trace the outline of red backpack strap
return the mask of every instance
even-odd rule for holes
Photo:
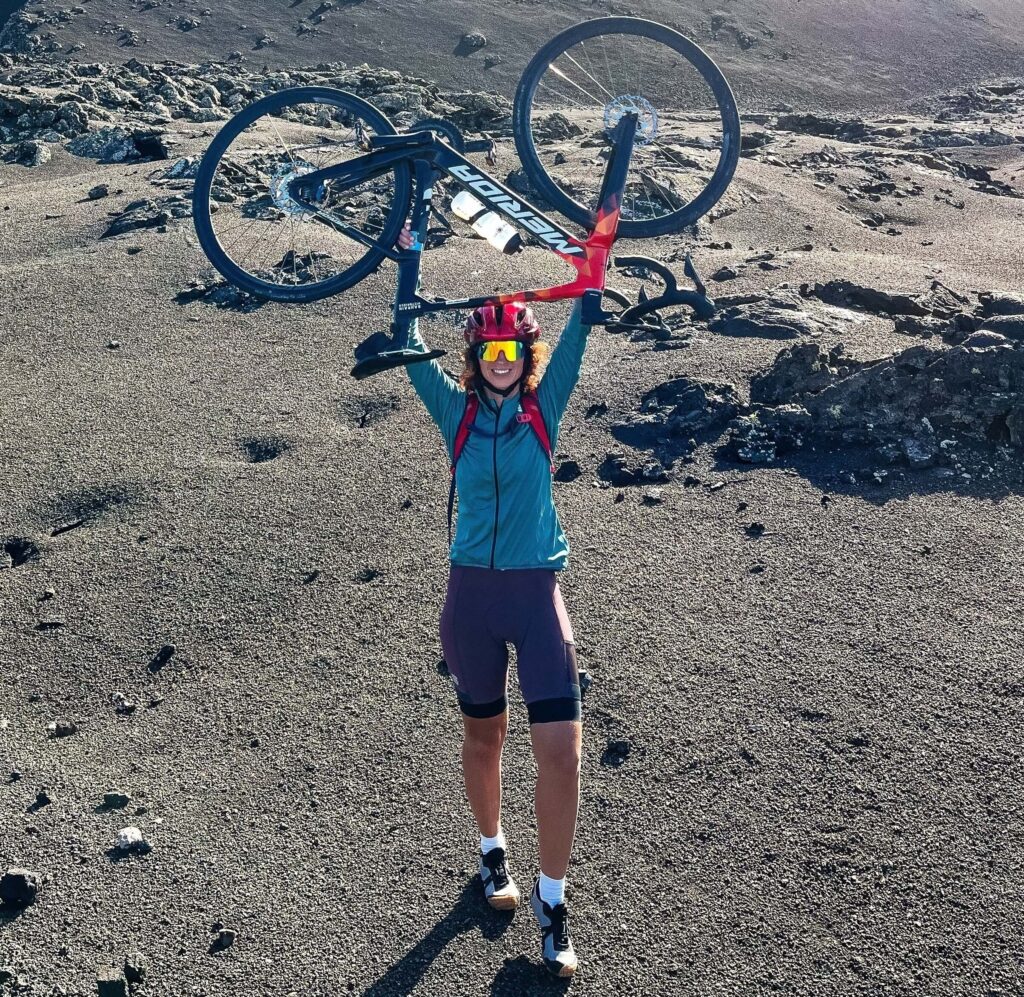
[[[461,455],[475,419],[479,405],[479,399],[475,391],[467,392],[465,409],[455,437],[453,452],[453,457],[450,470],[453,477],[455,472],[455,465]]]
[[[450,469],[451,479],[448,500],[447,522],[448,526],[448,541],[450,547],[452,540],[451,529],[454,507],[456,485],[455,476],[455,466],[464,448],[474,422],[479,405],[479,398],[474,391],[468,391],[466,399],[466,406],[456,434],[453,449],[453,457]]]
[[[535,392],[523,392],[520,398],[520,403],[525,415],[531,426],[549,460],[551,473],[554,474],[556,470],[550,441],[539,403]]]

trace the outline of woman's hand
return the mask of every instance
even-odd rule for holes
[[[410,249],[414,244],[415,241],[408,222],[407,221],[398,237],[398,244],[401,249],[406,250]]]

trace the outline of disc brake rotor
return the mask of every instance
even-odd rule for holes
[[[634,143],[642,145],[652,142],[657,137],[658,121],[657,111],[649,101],[641,96],[625,95],[611,99],[604,107],[603,117],[605,129],[610,133],[626,113],[635,112],[638,118]]]
[[[294,199],[289,192],[289,186],[294,179],[314,171],[315,166],[300,160],[280,165],[271,176],[269,187],[271,198],[276,206],[287,215],[293,216],[302,221],[309,221],[316,213]],[[317,192],[317,200],[322,201],[323,189]]]

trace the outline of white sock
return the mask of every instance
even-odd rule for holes
[[[548,877],[541,872],[539,878],[539,893],[542,900],[549,905],[553,907],[560,903],[564,902],[565,898],[566,878],[556,879]]]
[[[482,854],[486,854],[494,848],[499,847],[507,852],[507,842],[502,828],[499,821],[496,836],[490,837],[481,834],[480,839],[480,848]]]

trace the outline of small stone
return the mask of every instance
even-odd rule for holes
[[[151,845],[147,842],[140,829],[133,826],[123,828],[118,832],[116,848],[123,852],[132,852],[145,853],[151,850]]]
[[[26,868],[10,867],[0,879],[0,905],[17,908],[22,908],[34,902],[39,888],[40,878],[38,874]]]
[[[211,947],[213,951],[222,951],[232,945],[236,938],[236,932],[230,928],[222,927],[217,931],[217,935],[213,942]]]
[[[664,482],[669,480],[668,470],[657,460],[646,462],[641,470],[641,476],[643,480],[657,482]]]
[[[614,767],[620,767],[628,757],[631,751],[632,746],[630,742],[626,740],[617,739],[609,740],[601,758],[601,764]]]
[[[593,679],[589,672],[585,669],[581,668],[578,671],[579,684],[581,693],[581,697],[585,696],[587,692],[593,685]]]
[[[745,534],[752,538],[759,538],[764,535],[766,528],[763,523],[755,521],[747,525],[744,529]]]
[[[110,190],[109,185],[104,183],[94,186],[88,191],[87,196],[89,200],[97,200],[109,196]]]
[[[60,720],[51,722],[47,725],[47,729],[50,733],[52,737],[64,737],[72,735],[78,732],[78,727],[74,720]]]
[[[112,350],[116,350],[120,348],[120,340],[112,339],[108,341],[107,347]]]
[[[177,650],[176,645],[172,644],[164,644],[157,652],[148,664],[148,668],[150,672],[155,672],[160,670],[175,654]]]
[[[19,144],[14,151],[14,160],[18,163],[26,166],[35,167],[40,166],[50,161],[52,154],[50,150],[44,143],[37,141],[26,141]]]
[[[643,504],[649,506],[661,504],[663,501],[663,489],[659,488],[649,488],[644,491],[642,500]]]
[[[127,806],[131,799],[129,794],[114,790],[104,793],[104,806],[111,809],[119,809]]]
[[[462,36],[462,43],[467,47],[473,49],[479,49],[487,46],[487,39],[482,33],[476,32],[470,32]]]

